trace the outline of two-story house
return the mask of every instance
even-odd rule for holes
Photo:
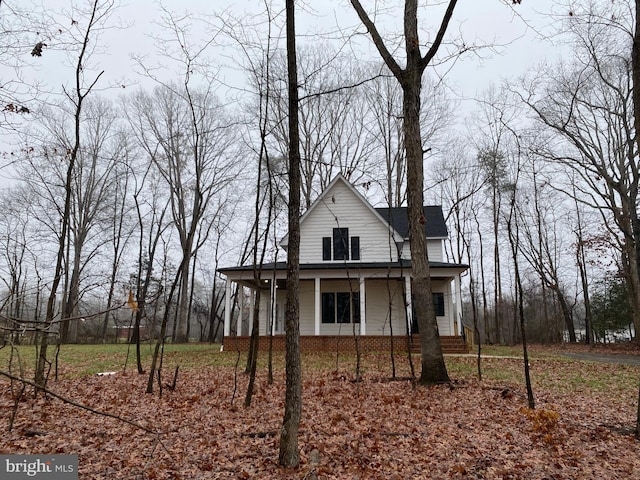
[[[395,338],[394,348],[400,350],[407,344],[400,339],[409,332],[418,333],[412,318],[411,269],[406,208],[375,208],[340,174],[300,218],[300,330],[302,350],[353,350],[353,334],[358,335],[364,350],[385,350],[389,348],[391,335]],[[226,276],[226,296],[224,334],[225,349],[247,348],[250,329],[236,328],[232,337],[231,306],[232,282],[238,283],[254,292],[260,288],[259,329],[261,337],[267,337],[270,329],[275,348],[283,349],[286,299],[286,262],[263,264],[261,276],[256,282],[252,265],[224,268],[218,270]],[[424,206],[425,227],[434,301],[439,331],[446,352],[446,338],[462,336],[460,274],[468,268],[464,265],[443,262],[443,252],[447,231],[440,206]],[[286,250],[289,238],[285,235],[280,244]],[[252,309],[248,309],[249,324],[253,323]]]

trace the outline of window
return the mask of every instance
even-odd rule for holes
[[[331,260],[331,237],[323,237],[322,240],[322,254],[323,260]]]
[[[360,297],[359,292],[353,292],[352,295],[352,319],[353,323],[360,323]]]
[[[349,233],[348,228],[333,228],[333,260],[349,260],[349,252],[348,248],[349,242]]]
[[[435,314],[437,316],[445,316],[445,314],[444,293],[440,292],[436,292],[438,293],[433,293],[433,302]]]
[[[347,292],[322,292],[322,310],[321,319],[322,323],[360,323],[360,307],[359,292],[355,292],[351,293]]]
[[[322,257],[323,261],[340,260],[360,260],[360,236],[349,237],[349,228],[333,228],[332,237],[322,237]]]
[[[322,293],[322,315],[321,319],[322,323],[335,323],[335,293]]]
[[[352,237],[351,238],[351,259],[354,260],[360,260],[360,240],[359,236],[354,236]]]
[[[433,292],[432,295],[434,311],[436,317],[441,316],[445,316],[444,293],[440,292]],[[411,331],[414,335],[415,334],[419,333],[418,326],[415,309],[415,298],[412,294],[412,308]]]
[[[350,301],[350,297],[351,297],[349,292],[339,292],[335,294],[337,298],[336,304],[337,308],[337,323],[350,323],[351,316]]]

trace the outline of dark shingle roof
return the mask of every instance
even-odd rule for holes
[[[448,236],[447,228],[445,222],[441,206],[424,206],[425,228],[425,233],[428,238],[442,238]],[[386,220],[403,238],[408,238],[409,229],[407,211],[407,207],[395,207],[393,208],[375,208],[382,218]]]

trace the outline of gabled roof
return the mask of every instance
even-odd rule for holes
[[[425,221],[425,233],[427,238],[447,238],[448,233],[441,206],[423,206]],[[392,208],[375,208],[379,215],[383,218],[405,239],[409,236],[408,216],[406,207],[396,207]]]
[[[394,233],[395,241],[401,241],[407,237],[402,237],[400,232],[396,229],[388,222],[386,217],[381,216],[378,209],[373,208],[363,195],[341,174],[338,174],[322,192],[318,197],[304,213],[300,218],[300,225],[304,222],[306,218],[310,216],[313,211],[317,206],[322,204],[324,199],[329,193],[337,182],[343,182],[348,188],[373,214],[385,227]],[[280,242],[281,246],[286,247],[288,244],[288,232]]]

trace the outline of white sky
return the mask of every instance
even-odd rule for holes
[[[521,74],[531,65],[557,53],[549,40],[541,39],[539,34],[549,34],[551,22],[549,14],[556,3],[551,0],[523,0],[521,5],[510,6],[510,0],[460,0],[449,30],[452,34],[459,32],[467,44],[494,44],[497,49],[483,49],[476,55],[467,55],[461,59],[447,72],[446,77],[454,95],[464,98],[471,98],[488,87],[491,83],[499,83],[502,78]],[[150,64],[164,61],[156,49],[157,44],[151,36],[163,34],[157,23],[161,15],[159,4],[152,0],[129,0],[118,8],[112,20],[129,26],[122,29],[114,29],[104,32],[100,42],[107,49],[104,54],[96,58],[96,67],[105,70],[99,86],[146,84],[145,80],[136,74],[136,62],[131,57],[144,54]],[[306,35],[313,32],[335,37],[337,24],[347,35],[359,22],[348,0],[306,0],[310,4],[322,4],[321,10],[311,11],[312,7],[299,4],[297,23],[300,44],[311,41]],[[189,42],[193,45],[200,45],[208,40],[211,30],[202,27],[198,16],[224,12],[248,23],[251,14],[263,8],[263,1],[193,0],[186,2],[179,0],[163,0],[164,7],[180,16],[187,12],[193,26]],[[59,52],[45,51],[35,76],[47,82],[50,89],[60,91],[60,85],[68,82],[73,72],[61,68],[65,61]],[[400,34],[403,1],[388,1],[375,3],[394,5],[380,20],[380,25],[390,34]],[[230,46],[213,45],[208,49],[210,61],[228,67],[234,58],[240,57]],[[419,15],[420,25],[430,25],[427,20],[439,21],[441,8],[428,7]],[[45,3],[48,10],[69,10],[70,0],[50,0]],[[221,75],[228,83],[242,82],[241,76],[231,68],[223,68]],[[377,55],[368,39],[360,38],[361,56]],[[63,27],[68,20],[61,16]],[[374,3],[364,0],[365,7]],[[172,76],[170,72],[164,71],[168,78]],[[425,31],[434,32],[434,26]],[[426,41],[426,33],[420,40]]]

